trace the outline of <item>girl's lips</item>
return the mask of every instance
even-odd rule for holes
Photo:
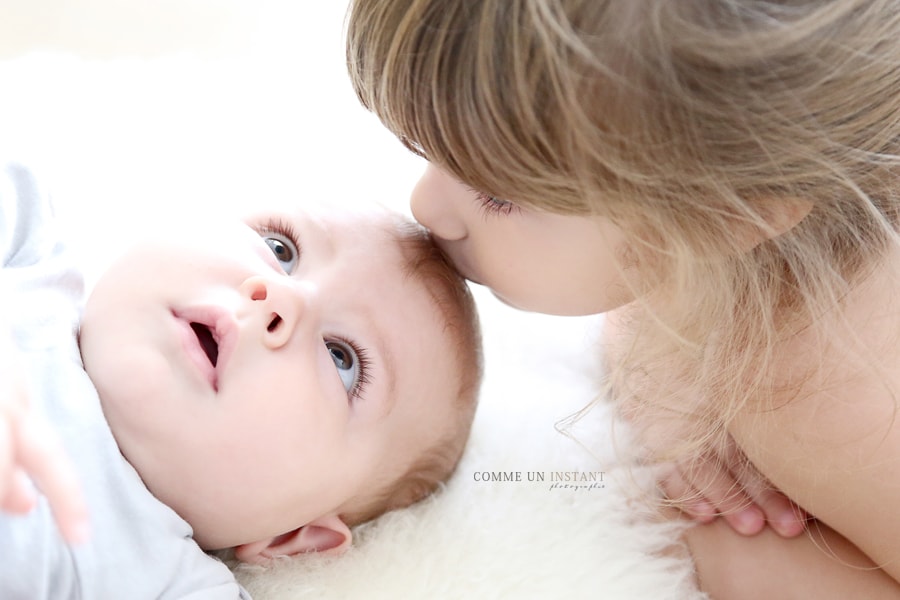
[[[473,265],[468,252],[466,248],[467,240],[455,240],[449,241],[438,238],[435,238],[437,244],[450,259],[454,267],[461,276],[470,281],[480,285],[484,285],[478,275],[478,271]]]
[[[182,344],[190,360],[197,368],[202,376],[210,385],[214,391],[218,391],[221,379],[231,356],[237,337],[237,323],[229,312],[219,307],[209,306],[201,306],[171,310],[177,324]],[[209,336],[217,348],[203,347],[210,344]],[[201,336],[207,339],[201,340]]]

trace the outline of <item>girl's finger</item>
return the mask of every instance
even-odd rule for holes
[[[752,494],[755,502],[762,510],[769,525],[781,536],[787,538],[795,537],[805,531],[809,517],[807,513],[783,494],[775,490],[770,489],[756,494]]]
[[[794,537],[805,531],[808,514],[777,489],[743,458],[736,446],[732,444],[726,451],[726,459],[731,468],[734,477],[746,493],[761,510],[767,523],[780,535],[787,538]]]
[[[729,471],[714,457],[707,456],[699,460],[693,461],[684,467],[685,476],[691,483],[715,508],[718,513],[738,532],[744,535],[754,535],[763,529],[766,523],[764,514]]]
[[[712,522],[717,516],[715,507],[706,500],[701,493],[690,485],[681,474],[680,470],[674,468],[659,481],[659,485],[666,497],[680,510],[698,522],[707,523]]]

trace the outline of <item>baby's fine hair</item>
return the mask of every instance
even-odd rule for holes
[[[425,228],[399,214],[391,214],[390,234],[400,248],[405,275],[421,283],[428,292],[444,326],[444,334],[449,337],[453,352],[444,358],[455,365],[456,384],[453,389],[435,390],[425,401],[444,402],[447,397],[453,403],[452,422],[442,424],[442,431],[427,432],[435,440],[417,457],[403,473],[389,481],[360,507],[341,515],[346,524],[353,526],[369,521],[389,511],[409,506],[431,494],[455,472],[469,436],[477,403],[483,369],[480,327],[474,300],[466,282],[455,270],[446,255],[437,247]]]
[[[621,396],[640,396],[641,380],[653,372],[655,390],[666,390],[666,378],[686,397],[652,402],[692,416],[707,431],[720,431],[751,396],[773,393],[773,350],[781,338],[810,325],[829,336],[838,332],[841,299],[897,241],[900,145],[900,1],[885,0],[353,0],[347,23],[347,64],[358,97],[407,146],[476,189],[534,210],[607,217],[620,225],[633,242],[621,268],[637,291],[650,289],[671,301],[654,307],[653,317],[628,323],[633,339],[625,356],[609,373],[611,384]],[[813,206],[799,224],[779,236],[778,216]],[[749,250],[745,232],[770,239]]]

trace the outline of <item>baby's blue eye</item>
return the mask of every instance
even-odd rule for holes
[[[348,393],[353,390],[359,377],[359,371],[358,358],[355,351],[350,345],[343,342],[335,341],[327,341],[325,344],[336,367],[339,376],[345,389]]]
[[[296,244],[289,236],[275,232],[268,232],[263,236],[264,242],[268,245],[285,272],[289,274],[293,272],[296,267],[299,254]]]

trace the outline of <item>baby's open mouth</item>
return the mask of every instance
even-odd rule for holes
[[[197,322],[191,322],[190,326],[196,335],[203,350],[214,368],[217,364],[219,351],[219,347],[210,328],[207,326]]]

